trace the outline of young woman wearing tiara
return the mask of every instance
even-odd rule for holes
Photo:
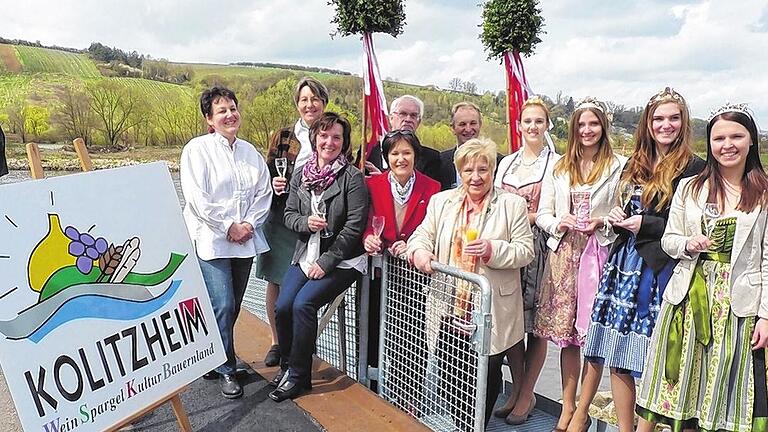
[[[759,160],[757,127],[751,114],[744,105],[727,105],[715,112],[707,126],[707,164],[700,175],[682,181],[673,198],[667,226],[661,241],[662,249],[673,258],[679,260],[665,290],[656,328],[653,333],[638,397],[639,431],[651,432],[656,422],[668,424],[675,430],[736,431],[768,431],[768,392],[766,382],[766,348],[768,344],[768,242],[766,202],[768,179]]]
[[[569,431],[579,431],[587,421],[588,410],[602,377],[603,366],[610,366],[612,395],[619,421],[619,431],[630,432],[634,430],[635,379],[641,376],[647,349],[659,309],[662,295],[676,262],[661,249],[661,239],[667,220],[672,197],[680,179],[701,173],[705,163],[690,150],[691,126],[687,104],[680,94],[668,87],[649,100],[641,116],[635,135],[635,148],[622,175],[619,187],[620,203],[610,211],[609,220],[618,236],[610,251],[592,311],[591,321],[584,348],[585,374],[577,410],[573,417]]]
[[[536,295],[541,283],[547,252],[546,242],[548,235],[535,225],[542,184],[545,176],[552,176],[553,167],[559,157],[544,139],[550,122],[548,108],[540,97],[532,97],[523,104],[519,121],[523,145],[520,150],[503,158],[497,171],[495,185],[525,198],[528,204],[528,219],[534,235],[534,245],[535,259],[520,271],[523,296],[525,331],[528,337],[524,348],[522,344],[516,345],[506,353],[514,384],[514,390],[505,405],[494,411],[495,416],[502,418],[509,424],[521,424],[525,422],[535,406],[534,388],[538,379],[546,357],[547,349],[546,340],[536,337],[533,333],[533,327]]]
[[[626,158],[613,153],[610,143],[608,121],[602,104],[594,99],[588,98],[577,106],[571,118],[566,153],[555,163],[553,176],[545,176],[535,224],[551,236],[546,242],[551,251],[546,262],[534,320],[534,333],[539,337],[548,339],[561,348],[560,360],[563,394],[563,408],[555,430],[562,431],[567,428],[576,407],[575,402],[581,363],[580,351],[590,322],[591,311],[601,272],[608,253],[608,246],[616,239],[608,221],[608,213],[615,204],[619,180]]]

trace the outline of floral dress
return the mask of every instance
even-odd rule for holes
[[[729,217],[717,221],[712,236],[713,245],[708,252],[700,255],[687,297],[678,306],[663,302],[648,354],[645,371],[638,395],[638,414],[649,421],[669,424],[675,431],[687,428],[708,431],[768,432],[768,388],[766,381],[766,349],[751,350],[751,340],[757,317],[736,317],[731,310],[730,285],[731,274],[730,258],[737,217]],[[706,298],[703,307],[690,299],[698,297],[694,290],[702,290]],[[701,335],[709,332],[703,341]]]
[[[663,291],[672,274],[676,261],[671,261],[657,274],[644,261],[636,249],[636,237],[630,234],[623,246],[614,252],[605,265],[593,308],[590,325],[584,347],[584,356],[588,359],[630,374],[637,378],[641,376],[648,346],[660,307]],[[631,197],[630,207],[633,214],[641,214],[640,194],[636,194]]]

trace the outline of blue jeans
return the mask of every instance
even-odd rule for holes
[[[312,355],[315,350],[318,322],[318,309],[331,302],[349,287],[361,274],[355,269],[335,269],[320,280],[309,280],[298,265],[293,265],[288,268],[281,285],[276,305],[275,322],[281,354],[281,368],[290,370],[289,379],[294,382],[307,385],[311,380]]]
[[[236,370],[236,358],[234,349],[233,328],[239,314],[254,258],[223,258],[206,261],[198,258],[204,280],[212,305],[227,358],[226,362],[217,368],[216,372],[223,374],[234,374]]]

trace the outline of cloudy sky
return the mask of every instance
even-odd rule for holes
[[[687,2],[658,0],[617,1],[591,0],[543,0],[541,4],[546,32],[534,55],[524,61],[532,89],[553,97],[560,91],[577,99],[589,95],[628,106],[643,105],[652,94],[670,84],[687,98],[695,116],[704,118],[724,102],[750,102],[763,129],[768,127],[768,0],[741,0],[737,2],[692,0]],[[337,68],[359,74],[361,69],[361,42],[355,37],[330,39],[333,12],[326,0],[229,0],[223,3],[206,0],[5,0],[1,36],[82,48],[94,41],[176,61],[214,62],[255,61],[299,64]],[[488,61],[478,37],[481,17],[480,0],[404,0],[407,23],[404,34],[397,38],[379,34],[375,40],[382,76],[408,83],[446,87],[453,76],[476,82],[480,90],[502,90],[505,76],[497,61]]]

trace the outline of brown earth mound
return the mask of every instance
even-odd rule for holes
[[[0,63],[4,64],[4,69],[10,72],[17,73],[22,72],[22,66],[17,57],[15,48],[10,45],[0,44]]]

